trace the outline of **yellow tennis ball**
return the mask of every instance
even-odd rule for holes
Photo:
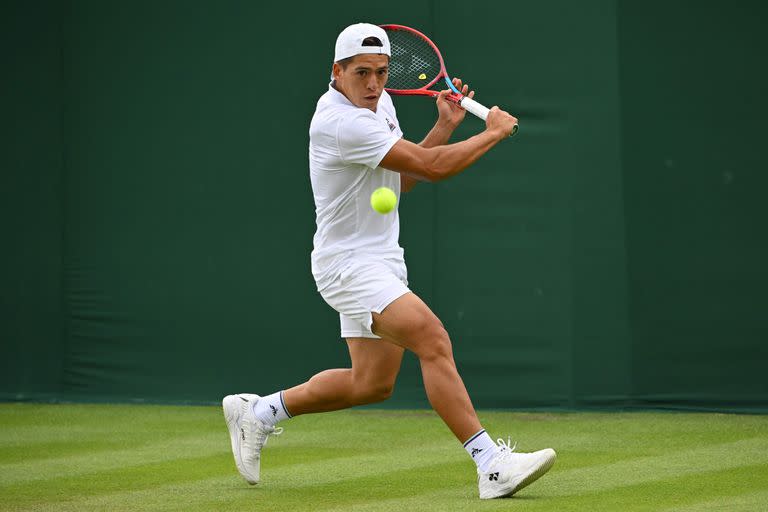
[[[376,211],[382,214],[388,213],[395,209],[397,201],[396,195],[392,189],[385,187],[380,187],[373,192],[370,200],[372,208]]]

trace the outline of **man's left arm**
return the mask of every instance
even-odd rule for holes
[[[447,144],[453,132],[464,119],[466,111],[457,104],[446,99],[446,96],[452,91],[448,90],[443,90],[438,96],[436,102],[438,113],[438,118],[435,124],[419,145],[425,148],[429,148]],[[408,192],[420,181],[415,178],[401,173],[401,192]],[[474,96],[474,91],[468,92],[468,85],[462,85],[461,79],[453,78],[453,85],[465,95],[471,98]]]

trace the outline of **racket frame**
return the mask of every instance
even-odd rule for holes
[[[396,89],[384,88],[388,93],[396,95],[418,95],[436,97],[441,93],[438,91],[428,89],[433,86],[442,78],[448,87],[452,92],[446,96],[447,99],[457,104],[481,119],[485,121],[489,113],[489,109],[471,98],[462,94],[453,84],[449,76],[441,53],[436,45],[429,37],[417,30],[407,26],[396,24],[383,24],[379,26],[385,30],[399,30],[409,32],[424,40],[434,51],[438,58],[440,66],[440,72],[428,83],[417,89]],[[519,127],[516,123],[510,135],[515,135]]]
[[[430,90],[429,88],[433,86],[442,78],[452,92],[449,96],[450,101],[458,103],[465,97],[453,84],[447,72],[443,58],[437,46],[429,37],[417,30],[403,25],[393,24],[384,24],[379,26],[386,31],[387,29],[400,30],[412,33],[424,40],[434,51],[438,58],[440,66],[440,71],[430,82],[417,89],[391,89],[384,87],[387,92],[397,95],[424,95],[434,97],[439,96],[439,91]]]

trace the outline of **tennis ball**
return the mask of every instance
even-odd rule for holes
[[[395,209],[397,198],[393,190],[386,187],[380,187],[373,192],[370,200],[372,208],[376,211],[382,214],[388,213]]]

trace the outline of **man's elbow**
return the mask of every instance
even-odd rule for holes
[[[444,147],[438,147],[434,148],[430,148],[429,152],[423,160],[424,168],[424,178],[431,183],[435,183],[447,179],[455,173],[454,169],[455,165],[444,151]]]
[[[408,164],[401,167],[405,168],[400,172],[405,172],[414,179],[425,182],[434,183],[446,178],[449,172],[444,163],[445,159],[442,158],[438,150],[434,148],[427,148],[413,154]]]
[[[438,163],[430,163],[425,167],[424,172],[423,179],[430,183],[435,183],[443,180],[448,177],[448,169],[444,166]]]
[[[433,183],[440,181],[444,178],[446,172],[440,158],[437,158],[437,155],[430,154],[429,156],[422,161],[422,179],[428,182]]]

